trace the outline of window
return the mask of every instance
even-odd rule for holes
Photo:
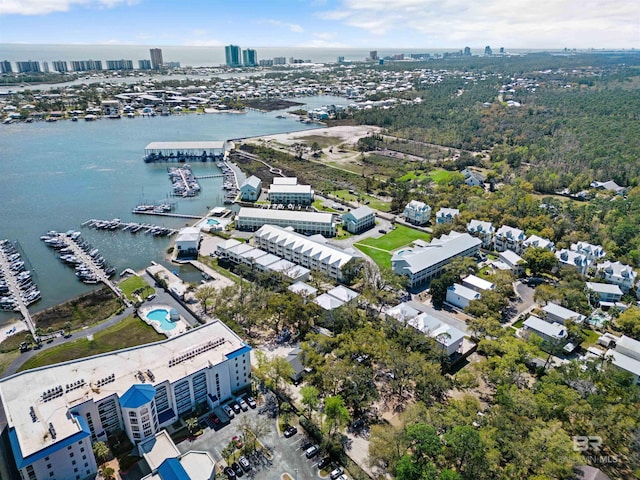
[[[85,460],[86,460],[87,456],[86,458],[86,455],[83,455],[82,459]]]
[[[47,469],[51,469],[52,467],[52,465],[51,464],[47,464]]]
[[[76,472],[78,472],[78,468],[76,468],[78,467],[74,468],[74,472],[78,473]]]
[[[73,460],[72,463],[72,465],[76,465],[76,460]]]
[[[72,451],[69,456],[70,456],[71,459],[74,455],[74,454]]]
[[[129,413],[129,417],[132,418],[136,418],[137,416],[135,411],[130,411]]]
[[[69,451],[70,450],[72,449],[72,448],[71,444],[70,446],[67,447]]]
[[[83,446],[80,450],[80,452],[84,452],[85,450],[85,449]]]
[[[50,477],[53,477],[54,476],[54,472],[52,470],[49,474]]]
[[[85,462],[84,465],[84,467],[88,467],[89,466],[88,462]]]

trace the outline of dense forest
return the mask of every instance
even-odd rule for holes
[[[490,151],[493,163],[504,162],[528,176],[538,191],[549,192],[571,185],[579,174],[582,183],[589,179],[605,180],[612,179],[624,186],[635,185],[640,174],[640,78],[638,68],[639,54],[614,58],[597,56],[559,57],[547,55],[502,59],[458,61],[456,66],[462,70],[438,83],[416,82],[414,91],[400,95],[406,98],[420,97],[422,103],[402,104],[393,109],[370,109],[354,112],[357,123],[378,125],[399,136],[474,151]],[[508,106],[507,100],[517,101],[520,106]]]

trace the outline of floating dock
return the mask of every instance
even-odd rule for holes
[[[31,278],[31,273],[25,269],[25,261],[23,261],[16,244],[7,240],[0,240],[0,283],[2,291],[0,298],[0,304],[3,310],[8,310],[20,312],[30,332],[37,340],[35,325],[31,317],[27,307],[32,303],[40,299],[40,293]]]
[[[111,220],[90,219],[82,223],[81,226],[88,227],[100,230],[117,231],[127,231],[131,233],[140,233],[149,234],[155,236],[168,236],[176,234],[178,230],[152,224],[132,222],[122,222],[120,219],[116,218]],[[144,214],[162,216],[168,216],[182,218],[202,218],[199,216],[190,216],[186,217],[179,214],[165,213],[139,212]]]

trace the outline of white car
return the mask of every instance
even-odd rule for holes
[[[340,467],[338,467],[336,468],[330,472],[330,477],[332,480],[336,480],[339,477],[344,473],[344,470]]]

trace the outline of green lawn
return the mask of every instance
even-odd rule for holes
[[[329,192],[329,193],[341,199],[345,200],[349,202],[357,202],[360,197],[360,205],[364,205],[366,201],[370,202],[367,205],[373,209],[379,210],[385,212],[390,211],[391,204],[389,202],[385,202],[367,194],[361,194],[358,197],[358,193],[350,193],[349,190],[340,190],[336,191]]]
[[[322,200],[315,200],[312,205],[319,211],[323,212],[334,213],[338,213],[338,211],[332,208],[324,206]]]
[[[420,172],[413,170],[415,171],[410,171],[408,172],[404,175],[397,179],[397,181],[401,182],[406,181],[421,181],[426,179],[430,175],[425,175],[424,172]]]
[[[401,225],[396,225],[396,228],[379,238],[369,238],[362,240],[361,244],[375,247],[390,252],[419,239],[429,242],[432,238],[428,233],[417,230]]]
[[[27,361],[20,367],[20,371],[77,359],[134,346],[150,343],[166,339],[165,335],[160,335],[151,327],[138,318],[129,317],[116,324],[95,334],[93,341],[83,338],[42,351]]]
[[[583,340],[582,345],[583,348],[587,348],[591,346],[595,346],[600,335],[599,333],[589,329],[584,329],[583,332],[588,336]]]
[[[525,320],[525,318],[521,318],[513,324],[513,327],[516,329],[522,328]]]
[[[354,246],[368,256],[381,268],[391,269],[391,254],[385,251],[379,250],[378,249],[369,247],[360,243],[354,244]]]
[[[440,185],[445,184],[449,181],[454,173],[446,170],[439,169],[431,171],[428,175],[432,178],[432,180],[436,183]]]
[[[137,300],[132,293],[135,291],[140,290],[139,293],[142,299],[151,294],[155,293],[155,289],[147,284],[141,277],[137,276],[132,276],[120,282],[119,286],[122,290],[125,295],[128,299],[133,301]]]

